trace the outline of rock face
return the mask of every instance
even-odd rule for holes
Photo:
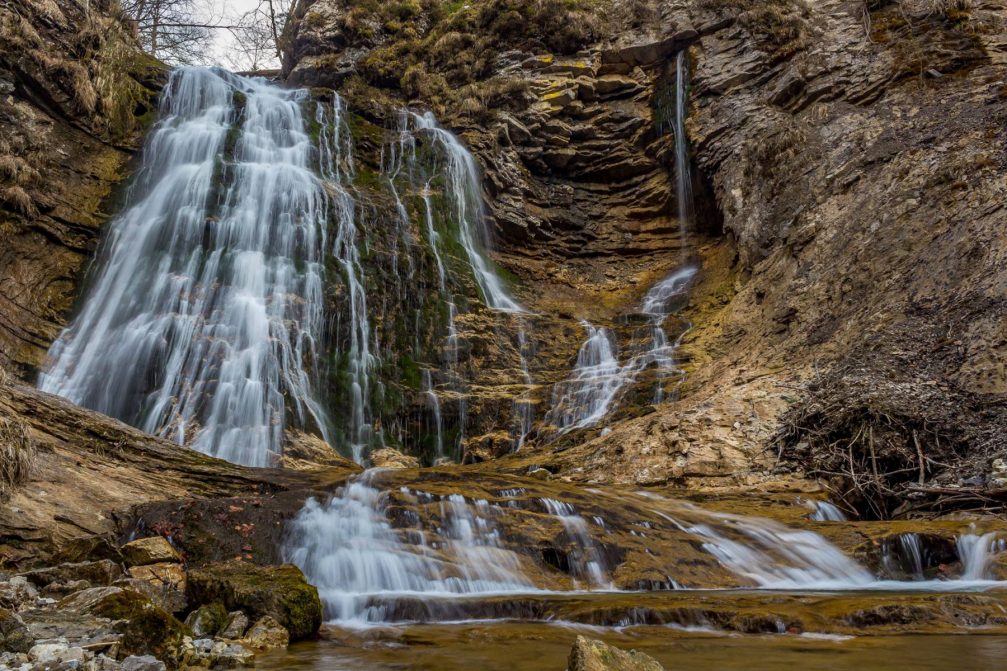
[[[163,66],[145,56],[121,18],[116,18],[110,3],[41,3],[19,0],[0,8],[0,227],[4,242],[0,263],[0,367],[27,374],[39,367],[52,340],[58,335],[76,293],[80,267],[93,256],[106,215],[104,205],[151,118]]]
[[[540,313],[598,320],[625,314],[645,289],[680,262],[667,110],[676,54],[686,47],[690,92],[687,129],[694,162],[696,205],[688,243],[703,270],[684,315],[692,324],[679,355],[690,375],[678,402],[661,404],[651,415],[614,417],[613,431],[557,459],[556,467],[570,477],[598,482],[646,482],[708,487],[750,486],[781,470],[812,474],[847,470],[828,445],[852,439],[855,464],[841,486],[855,490],[863,514],[885,516],[895,507],[884,491],[910,486],[957,485],[958,475],[987,477],[990,458],[1003,451],[1006,340],[1002,337],[1004,238],[998,233],[1006,165],[1000,150],[1007,104],[998,76],[1004,66],[1004,6],[1001,0],[964,5],[917,2],[870,2],[868,13],[854,0],[775,0],[758,11],[743,0],[565,3],[565,23],[589,14],[579,31],[549,33],[550,19],[530,5],[505,20],[502,2],[444,8],[438,3],[418,3],[409,22],[390,21],[380,10],[348,9],[331,0],[301,0],[290,25],[284,71],[293,82],[339,86],[352,106],[367,110],[408,102],[432,107],[475,150],[485,172],[484,185],[504,265],[530,287],[520,297]],[[868,434],[884,467],[875,484],[862,485],[870,472]],[[499,456],[490,439],[478,458]],[[544,365],[536,381],[554,381]]]
[[[664,671],[664,667],[655,660],[644,653],[633,651],[627,652],[608,645],[601,641],[578,636],[571,651],[568,662],[567,671]]]

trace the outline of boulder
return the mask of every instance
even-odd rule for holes
[[[569,655],[567,671],[664,671],[664,667],[648,655],[632,650],[627,652],[606,644],[602,641],[578,636]]]
[[[259,650],[267,650],[287,647],[289,643],[289,631],[272,617],[267,615],[259,619],[247,632],[240,642],[247,647]]]
[[[16,576],[5,582],[0,582],[0,608],[6,608],[14,610],[18,609],[24,604],[33,601],[38,595],[37,590],[27,579],[22,576]]]
[[[77,647],[72,647],[63,641],[34,645],[27,654],[32,661],[45,666],[63,664],[70,662],[76,662],[78,666],[84,662],[87,654],[83,648]]]
[[[237,643],[216,642],[211,651],[210,657],[213,668],[226,669],[240,668],[254,665],[255,653],[242,645]]]
[[[190,629],[195,637],[199,638],[216,636],[223,630],[228,623],[228,613],[220,603],[213,603],[199,607],[186,618],[185,623]]]
[[[108,559],[103,560],[60,564],[52,567],[25,572],[19,575],[39,588],[43,588],[55,583],[62,584],[75,584],[82,581],[88,583],[88,586],[102,586],[109,585],[123,576],[122,568],[115,562]]]
[[[292,565],[272,566],[258,566],[238,560],[209,565],[189,573],[187,587],[187,596],[191,605],[221,603],[229,610],[243,610],[256,620],[268,614],[289,630],[291,640],[296,641],[313,636],[322,624],[322,606],[316,588],[307,583],[301,570]]]
[[[164,663],[149,655],[140,656],[132,655],[122,660],[120,667],[121,671],[165,671],[166,667]]]
[[[369,457],[373,466],[377,468],[405,469],[412,468],[420,468],[419,460],[392,448],[382,448],[372,452]]]
[[[0,609],[0,651],[16,653],[28,653],[34,645],[35,641],[28,628],[19,615],[8,610]]]
[[[157,536],[132,541],[123,546],[122,551],[126,565],[133,567],[164,563],[181,563],[182,557],[174,547],[163,537]]]
[[[148,597],[137,592],[111,587],[97,589],[106,591],[103,595],[87,589],[91,593],[74,595],[60,603],[58,607],[63,607],[69,603],[86,612],[115,621],[114,628],[121,635],[120,652],[126,655],[153,655],[159,659],[170,660],[175,658],[187,631],[186,627],[171,614],[153,603]]]
[[[249,619],[242,611],[229,612],[227,623],[223,629],[219,634],[219,638],[235,640],[242,638],[249,626]]]
[[[174,613],[184,610],[187,604],[185,596],[186,584],[186,575],[180,564],[164,562],[155,564],[130,567],[128,571],[130,577],[129,582],[136,590],[148,596],[156,603],[167,610]]]

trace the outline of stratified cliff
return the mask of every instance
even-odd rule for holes
[[[155,97],[165,67],[144,55],[119,11],[110,3],[58,3],[33,0],[15,0],[0,7],[0,235],[4,241],[0,257],[0,366],[29,376],[40,365],[51,342],[57,336],[78,293],[82,267],[94,255],[112,189],[125,176],[125,168],[156,108]]]
[[[473,146],[482,163],[503,264],[522,281],[521,297],[536,310],[590,319],[629,314],[645,289],[680,262],[666,108],[676,51],[687,48],[692,77],[688,126],[696,172],[696,211],[686,245],[704,264],[687,312],[694,326],[683,341],[690,375],[679,401],[657,406],[644,416],[614,424],[611,433],[554,455],[549,449],[528,457],[578,479],[709,486],[751,483],[794,470],[830,477],[868,514],[889,514],[909,485],[930,491],[975,476],[968,486],[985,484],[992,457],[1002,456],[1007,383],[1004,268],[1007,240],[1003,235],[1005,26],[1002,2],[825,1],[565,2],[503,0],[465,5],[438,2],[354,3],[303,0],[288,30],[285,75],[294,83],[339,87],[358,110],[406,102],[431,106]]]

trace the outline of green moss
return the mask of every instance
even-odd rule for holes
[[[92,610],[93,614],[116,621],[115,630],[122,635],[121,652],[126,655],[143,655],[150,654],[162,660],[171,661],[177,659],[178,650],[184,636],[190,635],[188,629],[172,615],[154,604],[147,597],[135,592],[126,590],[109,595],[96,604]]]
[[[307,583],[299,568],[290,565],[276,566],[259,566],[239,561],[233,561],[212,565],[189,572],[187,594],[191,605],[220,602],[229,610],[241,609],[255,619],[269,614],[289,630],[292,640],[303,640],[316,634],[322,622],[322,608],[317,589]]]

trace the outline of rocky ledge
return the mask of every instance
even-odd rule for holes
[[[119,558],[67,563],[6,577],[0,584],[0,669],[103,671],[154,671],[168,669],[225,669],[253,666],[256,653],[286,647],[291,642],[314,636],[322,622],[322,609],[317,590],[306,583],[303,574],[293,566],[261,567],[236,560],[188,571],[182,555],[163,537],[150,537],[102,550]]]

